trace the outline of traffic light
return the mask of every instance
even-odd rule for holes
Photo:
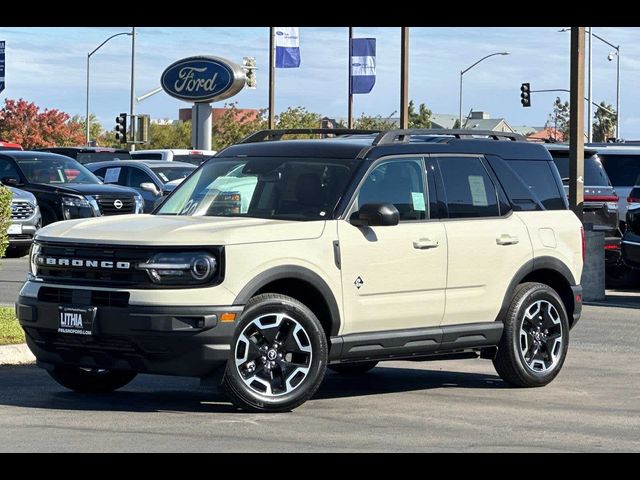
[[[521,88],[521,103],[523,107],[529,107],[531,106],[530,85],[529,83],[522,83]]]
[[[116,119],[116,125],[115,129],[116,133],[115,135],[116,139],[121,143],[127,143],[127,113],[121,113]]]

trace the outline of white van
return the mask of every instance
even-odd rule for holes
[[[157,150],[141,150],[130,152],[131,158],[134,159],[159,160],[170,161],[177,161],[189,163],[198,166],[209,158],[217,153],[217,151],[211,150],[170,149],[159,149]]]

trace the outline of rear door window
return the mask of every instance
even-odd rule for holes
[[[449,218],[495,217],[500,216],[496,188],[479,157],[438,157],[437,159],[443,182],[448,210]]]

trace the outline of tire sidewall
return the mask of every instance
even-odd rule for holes
[[[233,393],[241,397],[244,401],[257,409],[282,408],[286,409],[288,405],[296,406],[302,403],[314,393],[324,377],[327,365],[328,348],[324,332],[320,323],[312,312],[295,300],[266,299],[255,303],[244,311],[234,333],[230,353],[225,374],[228,386],[233,389]],[[238,338],[248,324],[260,316],[279,313],[285,313],[297,321],[305,329],[312,347],[312,359],[309,372],[300,385],[288,394],[272,397],[259,394],[244,383],[236,367],[235,358]]]
[[[569,325],[567,312],[562,301],[556,293],[549,287],[541,285],[535,287],[524,296],[518,303],[514,311],[515,315],[513,319],[512,333],[510,341],[513,352],[514,359],[522,373],[532,384],[545,385],[558,375],[562,367],[567,355],[569,340]],[[537,372],[531,369],[525,362],[520,347],[520,330],[523,323],[526,310],[534,303],[539,300],[543,300],[547,301],[553,305],[559,313],[562,330],[562,344],[559,359],[552,369],[544,372]]]

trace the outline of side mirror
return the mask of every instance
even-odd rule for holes
[[[399,213],[397,209],[393,204],[385,203],[372,203],[361,206],[359,210],[351,215],[349,222],[355,226],[393,226],[399,224]]]
[[[157,196],[161,193],[158,189],[154,183],[148,182],[146,182],[139,185],[142,190],[150,192]]]
[[[18,185],[19,185],[19,181],[17,178],[11,177],[3,177],[0,179],[0,183],[1,183],[6,186],[10,186],[14,187]]]

